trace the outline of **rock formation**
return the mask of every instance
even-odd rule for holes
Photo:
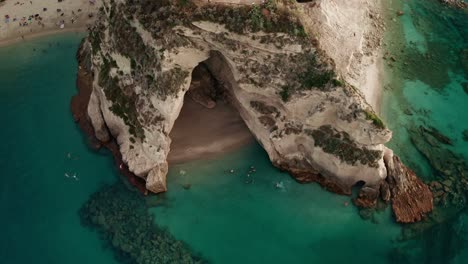
[[[393,155],[391,150],[387,149],[384,158],[388,173],[386,181],[390,187],[392,203],[392,207],[398,222],[403,222],[405,223],[421,221],[425,215],[433,210],[433,197],[429,187],[420,180],[411,169],[409,169],[400,161],[399,157]]]
[[[119,146],[123,161],[135,175],[145,180],[147,190],[157,193],[166,191],[167,158],[171,142],[169,134],[180,111],[191,82],[191,73],[197,65],[202,64],[210,71],[233,106],[238,110],[249,129],[266,151],[274,165],[289,172],[300,182],[317,181],[326,188],[338,193],[350,194],[352,186],[362,180],[365,184],[363,191],[375,201],[380,195],[393,200],[393,207],[399,222],[415,222],[432,209],[432,195],[426,186],[389,151],[384,159],[385,144],[393,135],[376,115],[359,90],[347,82],[337,68],[334,60],[314,37],[314,29],[306,15],[316,12],[307,9],[320,8],[313,4],[302,5],[288,1],[269,1],[261,5],[237,6],[204,4],[202,9],[191,1],[122,0],[105,2],[98,21],[81,47],[91,63],[90,74],[94,77],[87,112],[97,138],[105,142],[114,138]],[[389,188],[386,180],[388,172],[392,180]],[[413,202],[415,191],[422,192]]]
[[[467,3],[463,0],[439,0],[443,3],[447,5],[452,6],[458,8],[464,9],[468,8],[468,3]]]

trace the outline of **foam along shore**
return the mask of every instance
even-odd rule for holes
[[[101,1],[89,0],[37,0],[29,1],[7,0],[0,4],[0,47],[12,44],[16,42],[52,34],[67,32],[84,32],[94,21],[101,5]]]

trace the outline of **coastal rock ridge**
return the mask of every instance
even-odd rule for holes
[[[377,116],[361,91],[352,84],[359,85],[360,76],[366,71],[356,71],[356,66],[348,67],[350,62],[357,64],[364,59],[357,60],[354,51],[349,57],[336,55],[330,47],[323,47],[335,36],[331,33],[321,39],[319,32],[332,30],[334,17],[327,13],[325,0],[302,4],[289,1],[270,1],[257,5],[210,4],[206,1],[132,0],[104,1],[98,20],[81,46],[80,67],[89,71],[92,81],[86,115],[94,130],[95,137],[102,142],[116,140],[124,164],[134,174],[145,181],[146,189],[155,193],[166,192],[167,157],[171,147],[170,133],[178,117],[191,84],[192,70],[202,64],[216,80],[225,97],[240,114],[246,125],[265,150],[274,166],[289,172],[300,182],[318,182],[330,191],[349,195],[353,186],[359,182],[365,182],[356,204],[366,207],[373,206],[380,197],[391,202],[398,222],[412,222],[421,220],[432,208],[432,194],[428,187],[389,150],[383,145],[392,138],[392,133]],[[198,96],[205,106],[212,107],[213,103]],[[328,17],[321,22],[314,14]],[[351,0],[356,3],[369,4],[364,0]],[[339,10],[341,4],[337,1],[334,8]]]

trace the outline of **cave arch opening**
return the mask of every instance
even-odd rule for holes
[[[351,196],[353,199],[358,197],[359,193],[361,190],[366,184],[366,182],[362,180],[360,180],[356,182],[352,187],[352,194]]]
[[[169,135],[171,139],[171,149],[168,156],[168,163],[175,164],[193,160],[216,157],[221,154],[235,150],[242,146],[255,142],[254,138],[234,104],[232,92],[234,80],[232,71],[221,53],[217,51],[212,51],[208,59],[199,63],[192,71],[192,79],[189,88],[185,94],[182,108]]]

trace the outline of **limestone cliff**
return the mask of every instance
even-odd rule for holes
[[[312,5],[303,6],[289,1],[268,1],[264,5],[246,6],[212,5],[204,3],[203,8],[189,1],[124,0],[105,2],[98,22],[81,48],[93,63],[90,69],[94,77],[87,112],[97,138],[103,142],[113,138],[118,142],[123,161],[131,172],[145,180],[147,189],[156,193],[166,191],[167,158],[171,143],[169,134],[180,111],[191,82],[191,71],[202,62],[218,81],[230,101],[240,113],[247,126],[266,151],[274,165],[289,172],[300,182],[316,181],[335,192],[350,195],[352,186],[363,180],[365,188],[379,194],[388,173],[397,169],[388,170],[384,161],[384,144],[390,140],[391,133],[378,118],[359,90],[347,82],[334,60],[313,36],[314,27],[309,25],[311,11],[306,9],[319,7]],[[427,207],[421,208],[419,203],[398,203],[399,210],[394,210],[399,221],[407,222],[420,219],[420,217],[399,218],[400,211],[420,216],[429,211]],[[415,181],[393,181],[391,198],[412,199],[403,193],[413,188],[399,188],[401,182],[412,185]],[[430,208],[432,208],[432,197],[428,188],[421,202],[430,195]]]

